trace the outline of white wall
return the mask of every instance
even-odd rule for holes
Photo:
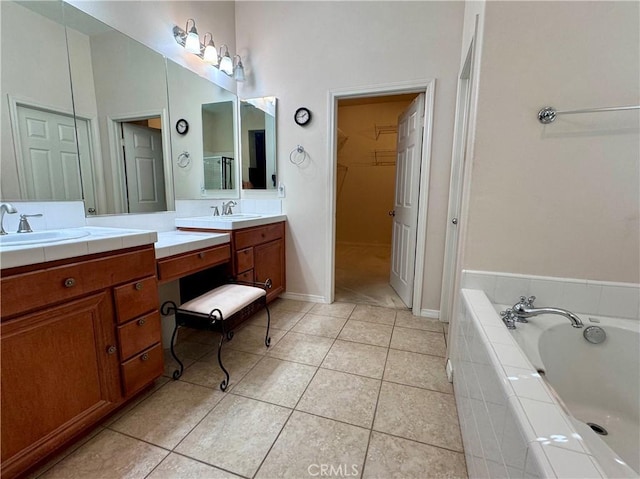
[[[589,114],[561,116],[552,124],[543,127],[536,119],[537,111],[544,106],[568,109],[640,104],[640,30],[638,26],[640,6],[639,2],[487,2],[486,9],[477,117],[464,266],[468,269],[497,271],[610,281],[638,282],[640,278],[639,218],[640,196],[640,141],[638,112]]]
[[[278,96],[278,178],[286,184],[287,197],[283,201],[283,208],[288,217],[287,256],[287,292],[320,299],[329,299],[327,285],[332,265],[328,264],[330,249],[326,233],[333,219],[328,208],[333,189],[328,183],[329,170],[334,167],[328,154],[328,92],[332,90],[380,85],[405,81],[436,78],[432,156],[423,309],[438,309],[439,305],[455,95],[464,4],[460,2],[237,2],[236,7],[236,26],[238,51],[246,61],[247,81],[238,88],[241,97],[272,95]],[[313,113],[312,122],[304,129],[293,122],[293,114],[299,106],[307,106]],[[289,162],[289,153],[298,143],[305,147],[310,159],[298,168]]]

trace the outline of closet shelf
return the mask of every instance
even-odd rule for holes
[[[375,134],[376,140],[378,139],[381,134],[397,134],[397,125],[378,125],[374,124]]]

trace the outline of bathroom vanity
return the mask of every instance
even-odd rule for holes
[[[2,394],[2,478],[15,477],[95,425],[103,418],[162,375],[164,369],[154,246],[155,233],[142,232],[125,237],[97,238],[76,243],[76,251],[110,248],[105,251],[1,269],[0,286],[2,305],[0,331]],[[37,259],[39,253],[69,255],[74,246],[68,242],[47,248],[28,248],[2,252],[9,264],[21,255],[27,263],[29,249]]]
[[[258,282],[263,283],[271,279],[271,288],[268,292],[267,297],[268,302],[275,300],[286,288],[285,237],[285,215],[248,215],[237,219],[213,216],[176,219],[176,225],[180,230],[191,231],[229,233],[231,240],[231,273],[237,281]]]

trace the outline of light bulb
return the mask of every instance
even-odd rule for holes
[[[233,74],[233,62],[227,51],[220,61],[220,70],[230,76]]]
[[[195,21],[190,18],[187,22],[187,28],[190,20],[193,24],[192,29],[187,29],[187,34],[185,42],[185,48],[188,52],[196,54],[200,54],[200,42],[198,33],[195,25]]]

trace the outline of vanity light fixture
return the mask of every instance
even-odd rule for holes
[[[245,73],[243,64],[240,55],[235,55],[231,57],[227,45],[221,45],[218,51],[213,40],[213,35],[208,32],[203,36],[204,43],[200,43],[194,19],[188,19],[184,30],[178,26],[173,26],[173,33],[175,41],[191,53],[196,55],[206,62],[216,67],[227,75],[239,82],[245,81]]]
[[[207,32],[204,36],[204,46],[205,44],[203,55],[203,60],[207,63],[216,66],[219,64],[218,52],[213,41],[213,37],[211,33]],[[209,40],[207,43],[207,36],[209,36]]]
[[[233,61],[229,53],[227,45],[222,45],[220,48],[221,53],[223,48],[225,49],[225,53],[221,57],[219,65],[220,70],[230,76],[233,74]]]
[[[235,55],[234,57],[234,61],[235,65],[234,70],[234,79],[239,82],[244,82],[245,80],[245,76],[244,69],[240,55]],[[235,63],[235,62],[236,57],[237,59],[237,63]]]

